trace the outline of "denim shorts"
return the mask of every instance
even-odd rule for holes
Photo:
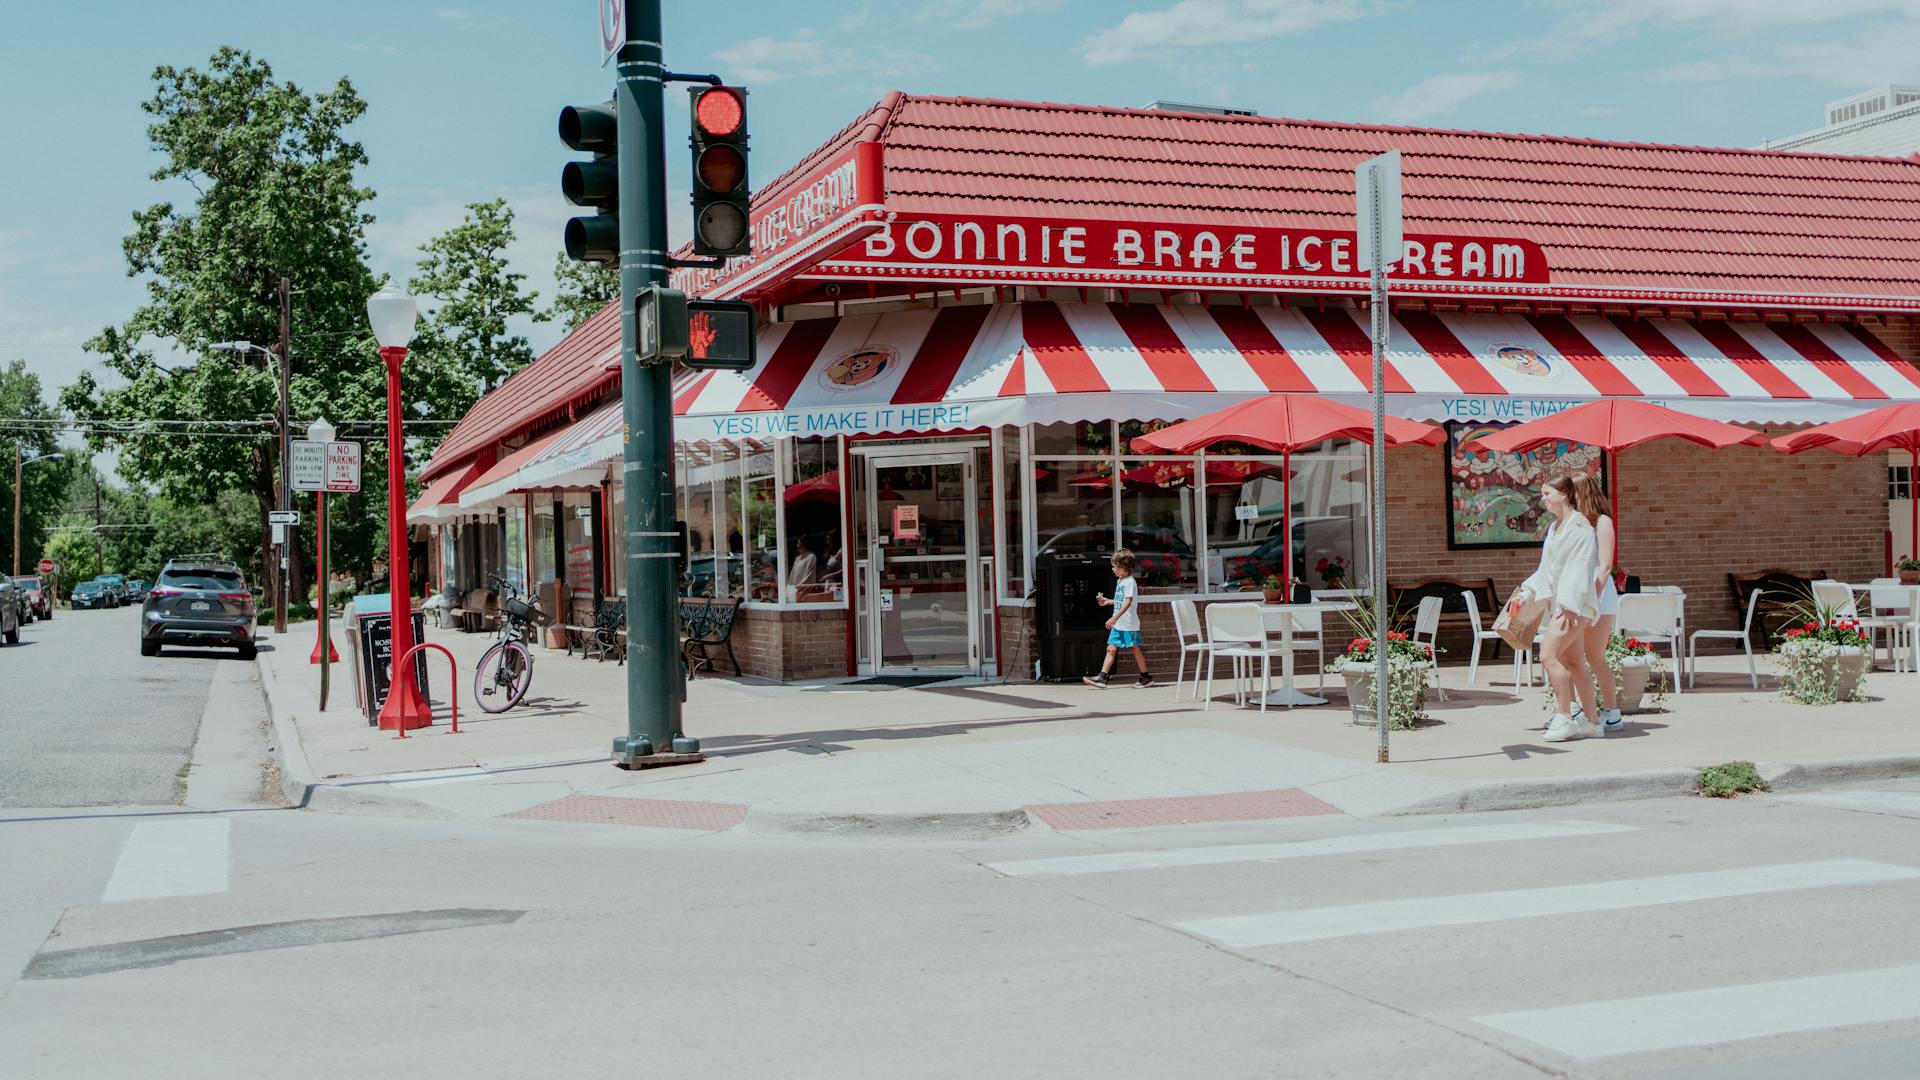
[[[1116,629],[1112,629],[1109,633],[1107,644],[1112,647],[1123,648],[1130,648],[1137,647],[1140,643],[1140,633],[1136,631],[1128,631]]]

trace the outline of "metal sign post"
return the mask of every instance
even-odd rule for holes
[[[1363,162],[1356,171],[1356,200],[1361,266],[1370,269],[1373,425],[1372,444],[1372,543],[1373,630],[1375,661],[1374,699],[1378,732],[1377,762],[1389,762],[1390,670],[1389,617],[1387,593],[1385,383],[1385,362],[1389,328],[1389,316],[1386,274],[1388,265],[1398,261],[1404,249],[1401,208],[1401,155],[1396,150]]]

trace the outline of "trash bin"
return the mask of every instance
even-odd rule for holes
[[[1036,558],[1036,631],[1041,680],[1077,680],[1098,671],[1104,661],[1107,633],[1104,624],[1109,612],[1097,604],[1096,595],[1111,591],[1113,580],[1109,554],[1095,553],[1043,553]]]

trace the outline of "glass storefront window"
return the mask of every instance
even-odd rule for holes
[[[1022,465],[1020,427],[1005,427],[998,431],[999,478],[998,484],[1003,505],[1003,517],[998,528],[999,550],[1004,553],[1005,577],[1003,596],[1010,598],[1023,598],[1027,592],[1023,470]]]
[[[745,472],[743,484],[746,544],[744,568],[749,580],[747,595],[754,600],[773,602],[779,599],[780,562],[778,547],[778,520],[774,471],[774,452],[767,450],[748,454],[743,460]]]
[[[1035,485],[1036,557],[1053,552],[1111,551],[1115,548],[1113,470],[1111,461],[1048,460],[1035,455]]]
[[[1138,559],[1137,574],[1142,592],[1193,592],[1201,585],[1194,503],[1194,462],[1187,458],[1124,458],[1121,464],[1120,544],[1132,550]]]
[[[558,576],[554,552],[556,522],[553,505],[548,495],[536,494],[532,520],[531,552],[532,556],[532,582],[536,584],[556,580]]]
[[[1033,449],[1036,457],[1071,455],[1107,456],[1117,452],[1113,442],[1113,425],[1106,421],[1072,423],[1064,422],[1033,426]]]
[[[789,603],[834,602],[841,600],[845,577],[843,573],[841,477],[838,467],[839,446],[834,438],[793,439],[787,446],[787,471],[781,512],[787,546],[781,599]]]
[[[609,491],[607,520],[608,574],[610,578],[607,591],[610,595],[622,597],[626,596],[626,573],[624,513],[624,489],[622,483],[616,479],[610,486]]]
[[[1291,456],[1291,496],[1292,570],[1288,575],[1284,558],[1282,458],[1275,456],[1208,455],[1205,514],[1208,525],[1208,580],[1215,591],[1257,587],[1267,575],[1291,576],[1314,589],[1355,589],[1367,587],[1367,472],[1365,448],[1352,443],[1330,443]],[[1242,519],[1236,507],[1251,507],[1251,518]]]
[[[564,496],[562,527],[565,562],[564,575],[571,594],[576,597],[590,597],[593,590],[593,535],[591,517],[592,498],[589,493],[569,493]]]
[[[526,514],[523,506],[506,507],[503,522],[503,577],[516,586],[525,589],[527,582],[526,549]]]

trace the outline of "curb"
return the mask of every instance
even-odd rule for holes
[[[1756,762],[1756,770],[1773,790],[1794,790],[1908,777],[1920,774],[1920,755],[1904,754],[1832,759],[1798,763]]]
[[[303,749],[292,714],[281,702],[276,678],[265,656],[256,655],[255,661],[272,731],[269,750],[277,763],[282,793],[291,808],[336,812],[376,811],[390,815],[451,819],[458,816],[414,799],[389,793],[361,792],[327,783],[315,775]]]
[[[754,833],[793,834],[839,838],[934,838],[990,839],[1009,835],[1027,829],[1033,821],[1023,806],[1009,809],[950,812],[894,813],[841,812],[773,809],[762,806],[751,806],[743,827]]]
[[[1387,809],[1376,816],[1403,816],[1526,809],[1597,802],[1638,800],[1696,795],[1699,787],[1699,769],[1670,768],[1559,779],[1470,782],[1457,791]]]

